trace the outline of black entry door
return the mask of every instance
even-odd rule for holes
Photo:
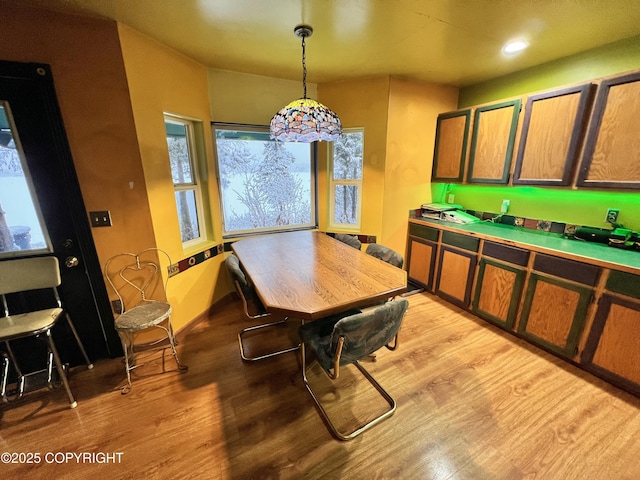
[[[0,157],[0,207],[5,211],[0,213],[1,235],[4,231],[4,243],[0,243],[0,261],[18,257],[54,254],[58,258],[61,268],[62,284],[59,290],[65,307],[70,314],[91,359],[115,357],[121,354],[120,342],[113,326],[113,317],[73,163],[56,97],[51,71],[47,65],[0,61],[0,149],[13,148],[16,152],[6,151],[5,154],[14,154],[12,166],[10,156]],[[54,339],[64,361],[74,365],[81,363],[82,358],[65,322],[60,322],[53,330]],[[17,199],[24,192],[12,186],[13,176],[22,174],[28,185],[34,205],[30,226],[21,218],[30,215],[21,211],[23,202]],[[27,341],[12,345],[22,365],[38,366],[41,347]],[[11,300],[13,312],[44,301],[44,297],[29,298],[17,296]],[[15,158],[19,158],[20,165],[16,165]]]

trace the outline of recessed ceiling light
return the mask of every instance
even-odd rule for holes
[[[504,45],[502,52],[507,55],[513,55],[522,51],[529,46],[528,42],[521,40],[514,40],[516,41],[511,41]]]

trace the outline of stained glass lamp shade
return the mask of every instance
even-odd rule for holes
[[[301,98],[291,102],[280,110],[271,120],[270,129],[271,138],[281,141],[296,141],[309,143],[315,141],[334,141],[340,136],[342,129],[340,120],[334,112],[316,100],[305,98]]]
[[[311,35],[313,31],[310,26],[300,25],[294,29],[295,34],[302,38],[302,47],[303,81],[304,93],[303,97],[291,102],[276,113],[270,123],[270,137],[276,140],[287,142],[292,141],[308,143],[316,141],[334,141],[342,134],[342,126],[339,117],[330,109],[317,101],[306,97],[306,74],[305,51],[305,38]]]

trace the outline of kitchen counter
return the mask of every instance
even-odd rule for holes
[[[521,227],[492,223],[487,221],[469,224],[459,224],[438,220],[414,217],[410,217],[409,221],[415,223],[478,237],[491,241],[496,241],[538,252],[562,257],[640,275],[640,252],[632,250],[624,250],[608,246],[604,244],[565,238],[562,234],[537,231]]]

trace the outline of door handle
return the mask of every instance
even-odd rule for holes
[[[65,259],[65,264],[67,268],[72,268],[78,266],[79,262],[78,258],[74,256],[70,256]]]

